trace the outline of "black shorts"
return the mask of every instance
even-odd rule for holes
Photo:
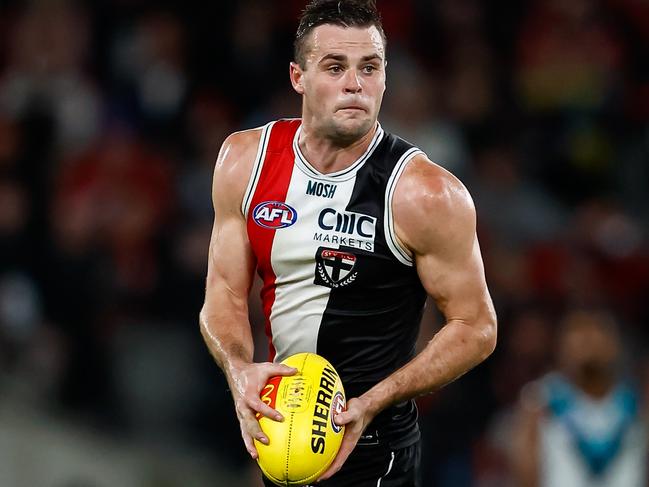
[[[392,451],[387,444],[367,444],[359,443],[352,452],[343,466],[334,476],[325,481],[313,485],[317,487],[420,487],[419,468],[421,452],[419,442],[412,445]],[[272,482],[264,478],[264,486],[269,487],[276,487]]]

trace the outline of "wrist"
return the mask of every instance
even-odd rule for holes
[[[357,398],[363,402],[364,408],[368,416],[369,416],[373,419],[375,417],[387,406],[384,401],[379,391],[375,390],[377,388],[373,388]]]
[[[225,365],[224,370],[226,377],[231,389],[239,390],[242,377],[245,372],[245,368],[251,363],[240,358],[231,358]]]
[[[223,365],[223,369],[227,377],[230,377],[240,375],[246,367],[250,365],[253,361],[253,353],[251,348],[238,343],[234,343],[227,347],[223,347],[222,353]]]

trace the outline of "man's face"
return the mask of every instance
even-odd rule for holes
[[[325,24],[315,28],[307,39],[304,69],[295,63],[291,63],[291,80],[296,91],[303,95],[303,117],[317,132],[342,144],[349,144],[366,134],[373,126],[377,119],[385,87],[385,52],[382,38],[375,26],[365,28],[353,27],[347,28]]]
[[[595,374],[607,374],[611,372],[618,360],[621,351],[619,340],[616,334],[607,327],[602,317],[595,314],[583,312],[577,312],[566,318],[567,328],[560,334],[559,349],[559,359],[564,369],[571,374],[583,377]]]

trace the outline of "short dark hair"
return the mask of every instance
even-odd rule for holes
[[[380,15],[377,9],[375,0],[311,0],[306,6],[301,15],[294,42],[294,59],[304,69],[306,65],[306,41],[312,30],[321,25],[328,24],[346,27],[364,27],[375,26],[382,36],[384,47],[388,43],[383,29]]]

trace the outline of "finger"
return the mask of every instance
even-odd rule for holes
[[[272,420],[280,422],[284,421],[283,415],[276,410],[272,408],[258,398],[251,398],[246,401],[249,407],[256,412]]]
[[[325,480],[329,478],[339,471],[353,450],[356,444],[358,438],[356,437],[352,438],[348,436],[344,437],[339,451],[336,457],[330,466],[323,475],[319,477],[318,482]]]
[[[253,438],[242,429],[242,436],[244,443],[246,449],[251,457],[251,458],[256,460],[258,457],[258,453],[254,444]]]
[[[242,414],[241,425],[242,431],[248,435],[264,444],[269,444],[269,439],[262,430],[258,422],[254,416],[250,412],[246,412],[243,416]]]
[[[274,376],[278,375],[285,376],[289,376],[293,375],[297,373],[298,369],[281,364],[269,363],[267,370],[270,376]]]

